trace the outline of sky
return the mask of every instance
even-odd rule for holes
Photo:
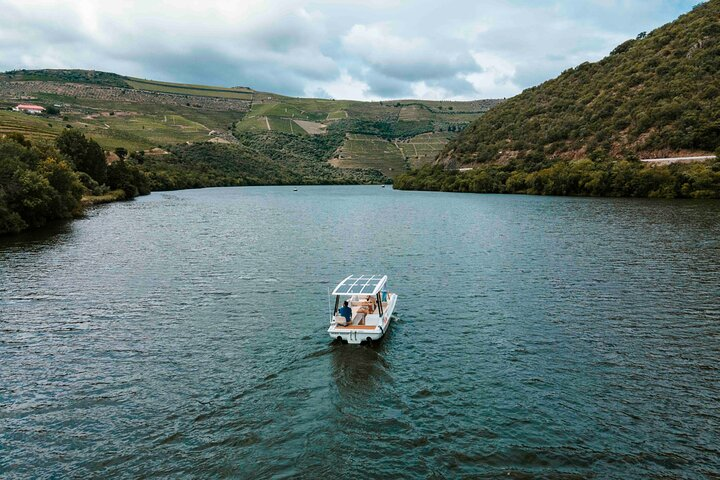
[[[287,0],[141,0],[0,0],[0,69],[71,68],[91,69],[156,80],[224,86],[243,86],[284,95],[363,100],[413,98],[455,100],[508,97],[556,76],[569,67],[604,57],[619,43],[662,25],[691,10],[700,0],[433,0],[329,0],[309,1]]]

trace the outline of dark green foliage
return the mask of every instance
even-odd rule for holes
[[[124,198],[150,193],[148,177],[135,165],[121,160],[115,162],[107,170],[107,185],[101,185],[87,173],[74,171],[70,162],[66,160],[61,152],[49,143],[39,143],[33,146],[21,135],[11,135],[0,140],[0,234],[16,233],[26,229],[40,227],[53,220],[60,219],[68,219],[81,214],[82,210],[81,200],[84,194],[103,195],[109,192],[109,186],[114,189],[122,189],[125,193]],[[95,144],[86,140],[82,138],[65,138],[59,143],[67,150],[75,154],[83,152],[83,143]]]
[[[548,166],[536,168],[541,162],[532,166],[513,164],[502,166],[481,166],[467,172],[445,169],[440,165],[426,166],[395,178],[394,189],[431,190],[485,193],[523,193],[527,194],[675,198],[720,198],[720,160],[685,164],[677,163],[667,166],[651,166],[638,161],[618,160],[608,160],[594,161],[587,159],[571,161],[558,161]]]
[[[125,159],[126,158],[128,154],[128,150],[126,148],[122,147],[117,147],[114,151],[117,156],[121,159]]]
[[[317,160],[313,156],[333,153],[332,141],[324,137],[295,136],[274,131],[261,134],[241,134],[242,145],[207,143],[170,146],[171,155],[133,155],[141,170],[147,174],[152,190],[168,190],[223,186],[350,183],[379,183],[386,179],[378,172],[370,171],[341,170],[333,167],[324,160]]]
[[[107,186],[113,190],[122,189],[125,193],[125,199],[131,199],[139,195],[146,195],[150,193],[150,184],[148,176],[136,166],[122,159],[114,162],[107,167]]]
[[[101,184],[105,182],[107,173],[107,165],[104,152],[97,142],[87,139],[78,129],[66,129],[56,138],[56,145],[59,151],[70,159],[78,171],[87,173],[96,181]]]
[[[30,227],[39,227],[52,220],[69,218],[80,213],[80,200],[85,189],[72,169],[69,163],[59,158],[60,154],[47,148],[36,148],[10,139],[0,139],[0,234],[16,233]]]
[[[419,121],[378,121],[350,119],[348,120],[343,120],[333,123],[329,131],[348,133],[371,135],[378,136],[386,140],[409,138],[424,133],[433,131],[433,122],[429,120]]]
[[[129,88],[129,86],[123,77],[112,73],[88,70],[58,69],[43,69],[39,70],[16,70],[10,71],[0,74],[0,80],[21,81],[49,81],[79,83]]]
[[[12,132],[5,135],[5,137],[9,140],[15,141],[17,143],[21,145],[26,147],[30,147],[31,146],[31,142],[25,138],[25,136],[21,133],[16,132]]]
[[[341,169],[333,167],[327,161],[343,143],[346,131],[341,122],[333,122],[326,135],[308,135],[300,136],[279,132],[239,133],[235,135],[242,144],[289,168],[299,176],[296,183],[309,184],[383,183],[387,180],[379,171],[367,169]]]
[[[562,155],[578,157],[590,151],[616,157],[634,153],[681,150],[680,149],[712,151],[720,145],[720,8],[720,1],[712,0],[699,6],[676,21],[618,46],[609,56],[596,63],[584,63],[495,107],[471,125],[458,137],[449,143],[440,158],[455,158],[460,164],[493,161],[511,152],[523,154],[534,151],[554,159]]]
[[[331,157],[334,151],[341,146],[344,138],[344,133],[333,130],[326,135],[306,135],[302,136],[273,131],[250,133],[243,132],[236,134],[236,138],[244,145],[278,161],[291,161],[296,164],[305,161],[315,164],[319,161],[324,161]]]
[[[61,112],[60,109],[52,105],[51,105],[46,108],[46,113],[49,115],[60,115]]]
[[[101,185],[99,184],[87,174],[83,172],[78,172],[78,178],[84,187],[93,195],[99,196],[108,193],[109,189],[106,185]]]
[[[170,190],[190,188],[295,183],[299,182],[299,177],[284,166],[246,147],[238,145],[225,145],[209,143],[187,145],[177,145],[170,148],[171,155],[145,155],[141,168],[148,176],[152,190]]]

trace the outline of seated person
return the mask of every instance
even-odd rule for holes
[[[351,324],[352,310],[348,305],[348,301],[344,301],[343,305],[338,311],[339,315],[343,316],[345,319],[345,325]]]
[[[366,299],[366,305],[367,313],[370,314],[374,311],[376,306],[376,302],[375,298],[371,296],[367,296]]]
[[[368,315],[373,313],[375,305],[374,300],[371,296],[368,296],[364,302],[361,302],[362,307],[358,308],[357,313],[362,315],[362,317],[358,323],[358,325],[364,325],[365,317]]]

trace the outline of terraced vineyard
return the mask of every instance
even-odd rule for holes
[[[347,134],[344,142],[336,158],[331,160],[332,165],[342,168],[364,168],[375,169],[381,172],[386,176],[392,178],[396,175],[405,171],[407,167],[405,159],[400,149],[393,143],[375,136],[354,134]]]
[[[429,120],[432,118],[432,114],[430,110],[419,105],[411,105],[407,106],[400,107],[398,119],[401,120],[408,121]]]
[[[46,118],[33,116],[18,112],[4,111],[0,111],[0,134],[19,133],[34,141],[42,139],[51,140],[55,138],[62,130],[63,126],[59,122],[50,120]]]
[[[66,115],[66,120],[59,117],[36,117],[18,112],[0,111],[0,133],[20,132],[32,139],[52,139],[68,126],[78,129],[95,140],[108,151],[121,146],[133,151],[146,149],[161,145],[211,140],[210,129],[203,125],[180,115],[151,115],[134,112],[111,112],[106,111],[90,114],[77,113]]]
[[[326,121],[339,120],[347,118],[348,118],[348,114],[347,111],[343,110],[340,110],[336,111],[330,112],[327,114]]]
[[[398,141],[396,144],[409,164],[413,168],[417,168],[432,162],[443,149],[448,142],[451,135],[446,132],[434,132],[432,133],[421,134],[406,140]]]
[[[292,119],[284,118],[270,117],[272,118],[265,117],[269,120],[271,130],[276,131],[292,134],[299,135],[304,135],[306,134],[305,130],[295,123]]]
[[[21,70],[0,74],[0,108],[7,108],[24,101],[47,106],[53,105],[60,109],[61,115],[36,117],[14,112],[0,111],[0,133],[19,132],[35,139],[52,139],[67,127],[79,129],[107,150],[123,147],[131,151],[208,141],[240,144],[265,151],[268,147],[279,160],[282,156],[302,158],[306,162],[329,162],[337,167],[375,169],[390,177],[413,166],[429,163],[456,132],[494,105],[498,101],[442,102],[411,100],[372,102],[288,97],[241,87],[230,88],[154,81],[103,72],[79,70]]]
[[[240,87],[233,88],[215,87],[187,84],[180,84],[147,80],[135,78],[127,78],[126,83],[133,88],[140,90],[146,90],[158,92],[199,96],[205,96],[225,98],[229,98],[252,101],[254,91],[248,88]]]

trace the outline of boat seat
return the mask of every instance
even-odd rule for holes
[[[338,315],[334,317],[335,322],[338,324],[342,323],[343,324],[347,323],[345,317],[341,316],[342,315]],[[351,321],[347,324],[350,325],[352,324],[352,318]]]

